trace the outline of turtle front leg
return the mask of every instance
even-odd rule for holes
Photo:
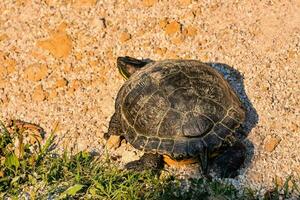
[[[229,147],[221,154],[215,158],[212,164],[211,169],[216,173],[218,177],[225,178],[232,178],[236,176],[237,176],[237,171],[244,162],[246,153],[246,149],[244,145],[244,144],[239,141],[236,141],[233,145]]]
[[[119,119],[116,113],[114,113],[110,120],[109,125],[108,132],[104,134],[104,137],[107,141],[106,145],[108,149],[117,148],[120,146],[121,141],[121,137],[120,137],[122,129],[120,124]]]
[[[140,158],[140,160],[133,161],[126,164],[125,167],[125,168],[129,170],[140,171],[146,170],[148,169],[156,171],[160,171],[164,166],[163,156],[158,154],[146,153]]]

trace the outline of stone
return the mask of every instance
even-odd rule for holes
[[[0,97],[0,103],[1,105],[6,104],[10,103],[9,102],[9,99],[7,95],[2,96],[4,97]],[[1,87],[1,86],[0,85],[0,87]]]
[[[81,85],[81,81],[76,79],[77,80],[72,80],[70,84],[70,88],[75,89],[73,90],[77,90]]]
[[[290,127],[289,127],[291,131],[292,132],[297,133],[297,132],[299,129],[299,125],[295,122],[291,122]]]
[[[81,81],[76,79],[77,80],[72,80],[68,85],[69,87],[67,91],[68,96],[69,95],[73,95],[75,91],[79,89],[82,85],[82,82]]]
[[[193,2],[190,0],[179,0],[180,5],[185,6],[187,6]]]
[[[17,0],[16,2],[18,6],[25,6],[28,2],[29,4],[29,0]]]
[[[72,48],[72,40],[70,36],[65,32],[66,25],[67,24],[63,23],[58,27],[58,30],[53,32],[48,39],[38,41],[37,44],[37,46],[48,51],[56,58],[60,58],[64,59],[68,57],[71,52]]]
[[[196,16],[196,12],[192,10],[187,12],[183,15],[182,19],[186,19],[188,21],[193,21]]]
[[[27,80],[34,81],[39,81],[47,77],[48,73],[48,69],[47,65],[41,64],[32,64],[27,67],[24,72],[24,75]]]
[[[48,58],[37,51],[31,50],[33,51],[30,51],[29,55],[38,60],[41,60],[46,61],[47,59]]]
[[[70,73],[72,70],[73,69],[71,65],[66,65],[63,67],[63,71],[66,73]]]
[[[111,135],[109,139],[107,140],[106,147],[109,149],[115,149],[119,147],[121,143],[121,139],[120,136],[115,135]]]
[[[168,35],[172,35],[176,33],[180,32],[181,27],[180,23],[179,23],[176,21],[171,21],[173,22],[168,23],[165,28],[165,33]]]
[[[3,88],[5,88],[6,83],[7,85],[8,80],[5,76],[4,77],[2,73],[1,75],[1,66],[0,68],[0,89]]]
[[[300,165],[294,168],[294,172],[296,173],[299,178],[300,176]]]
[[[247,178],[252,181],[257,182],[261,182],[263,179],[262,173],[261,175],[259,172],[253,172],[249,174]]]
[[[89,63],[90,67],[94,69],[94,70],[101,69],[99,66],[99,62],[96,60],[93,60],[89,61]]]
[[[2,63],[7,56],[7,53],[3,51],[0,50],[0,60]]]
[[[5,67],[1,66],[0,67],[0,78],[2,78],[6,77],[7,73],[7,71]]]
[[[130,34],[127,32],[122,32],[119,39],[121,43],[125,43],[127,41],[131,39],[131,34]]]
[[[15,60],[10,58],[4,53],[0,52],[0,78],[3,78],[12,73],[15,72],[16,68],[16,64],[17,64]]]
[[[67,86],[68,82],[65,78],[63,78],[56,80],[56,81],[54,85],[55,88],[59,88],[62,87]]]
[[[159,22],[159,27],[163,29],[165,28],[168,23],[168,21],[165,17],[163,20],[162,18]]]
[[[95,6],[97,2],[97,0],[75,0],[77,1],[72,1],[74,6],[79,7],[80,7]]]
[[[176,44],[174,45],[179,45],[183,43],[185,39],[185,37],[181,35],[180,35],[176,37],[173,37],[171,41],[172,41],[172,43]]]
[[[161,48],[157,47],[154,49],[154,53],[160,55],[160,56],[164,56],[167,50],[167,48]]]
[[[264,142],[264,147],[265,151],[270,152],[274,151],[278,144],[279,144],[280,140],[280,139],[270,136],[267,136]]]
[[[54,99],[58,96],[58,92],[55,90],[50,90],[49,92],[48,99],[50,100]]]
[[[143,36],[146,32],[146,31],[143,27],[143,29],[138,30],[136,34],[137,37],[139,37]]]
[[[15,72],[16,68],[16,61],[13,59],[9,59],[6,61],[6,65],[7,73],[10,74],[14,72]]]
[[[193,37],[197,35],[197,28],[194,27],[190,25],[188,26],[183,30],[183,34],[190,37]]]
[[[82,60],[83,56],[82,53],[78,52],[76,52],[75,55],[74,55],[76,60],[78,61]]]
[[[291,50],[293,51],[288,51],[288,55],[287,53],[288,56],[286,56],[290,59],[294,59],[296,57],[297,53],[295,50]],[[1,38],[0,40],[1,42]]]
[[[179,59],[180,58],[177,54],[176,52],[172,51],[167,51],[165,55],[167,58],[174,59]]]
[[[142,2],[145,7],[152,7],[156,2],[157,4],[157,0],[143,0],[143,2]]]
[[[132,161],[140,159],[139,158],[139,156],[133,151],[128,151],[126,150],[122,152],[121,160],[123,163],[127,163]]]
[[[0,42],[1,42],[8,39],[9,38],[7,34],[1,34],[0,37]]]
[[[96,30],[96,31],[100,31],[104,33],[103,29],[105,29],[107,25],[106,26],[106,22],[105,18],[98,16],[94,17],[91,21],[91,24],[92,28]],[[100,36],[105,36],[103,35],[102,35]]]
[[[48,95],[47,94],[43,89],[41,85],[40,85],[36,87],[33,92],[32,96],[32,100],[37,101],[44,101]]]

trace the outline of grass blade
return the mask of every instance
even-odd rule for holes
[[[70,187],[61,194],[58,199],[62,199],[67,197],[68,196],[74,196],[85,186],[80,184],[76,184]]]

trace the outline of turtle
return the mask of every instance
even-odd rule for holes
[[[143,156],[139,159],[126,164],[125,169],[141,171],[145,169],[162,170],[166,161],[183,162],[189,160],[199,160],[200,169],[205,176],[212,170],[220,177],[233,177],[237,175],[237,171],[245,161],[246,148],[236,131],[243,123],[245,119],[245,108],[237,95],[230,85],[218,71],[209,65],[197,60],[170,59],[158,61],[147,59],[139,59],[127,56],[117,58],[117,67],[120,73],[126,80],[118,92],[115,102],[115,111],[110,120],[108,130],[104,135],[104,139],[109,139],[112,135],[122,137],[135,148],[144,152]]]

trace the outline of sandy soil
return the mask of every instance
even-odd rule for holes
[[[213,63],[236,88],[248,110],[248,120],[245,126],[247,138],[245,142],[248,146],[248,158],[244,168],[240,172],[240,176],[231,181],[240,186],[249,186],[256,189],[266,189],[276,182],[281,185],[287,177],[292,175],[297,179],[300,173],[300,121],[299,116],[300,86],[299,82],[300,72],[300,0],[282,1],[212,1],[177,0],[173,1],[145,0],[115,0],[41,1],[19,0],[13,1],[5,0],[0,2],[0,120],[15,118],[39,124],[49,133],[57,121],[60,125],[58,132],[60,149],[87,150],[103,152],[103,134],[107,129],[108,122],[114,111],[114,100],[118,90],[124,81],[117,71],[115,63],[118,56],[128,55],[140,58],[150,58],[156,60],[171,58],[188,58]],[[223,63],[242,75],[238,84],[231,77],[232,72],[215,63]],[[119,152],[127,152],[127,157],[138,158],[137,152],[126,151],[131,148],[124,144]]]

